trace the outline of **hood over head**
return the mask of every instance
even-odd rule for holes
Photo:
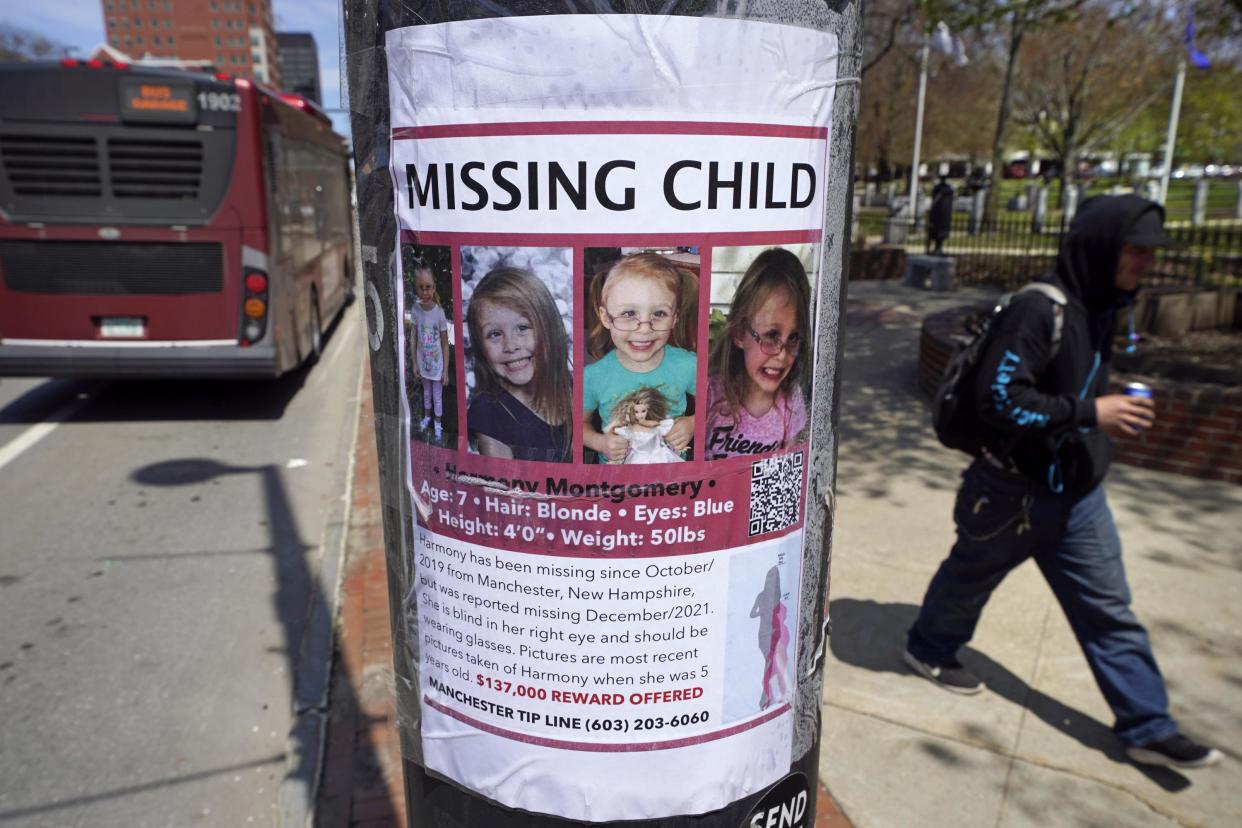
[[[1056,266],[1057,275],[1068,291],[1084,304],[1091,314],[1095,315],[1128,301],[1133,293],[1117,289],[1114,284],[1119,257],[1123,246],[1127,241],[1148,246],[1167,246],[1173,242],[1163,232],[1164,208],[1157,203],[1141,197],[1129,194],[1117,196],[1094,196],[1083,201],[1072,222],[1058,255]]]

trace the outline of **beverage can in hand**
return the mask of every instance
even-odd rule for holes
[[[1147,385],[1140,382],[1130,382],[1124,388],[1123,393],[1127,396],[1138,397],[1148,399],[1153,399],[1153,390]]]

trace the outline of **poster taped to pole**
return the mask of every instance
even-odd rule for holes
[[[428,770],[507,807],[587,821],[650,819],[715,810],[779,783],[796,759],[793,710],[802,588],[817,309],[826,288],[821,266],[837,48],[833,33],[749,20],[627,15],[563,15],[471,20],[395,29],[387,33],[392,178],[399,235],[396,257],[414,537],[404,610],[421,703],[421,760]]]

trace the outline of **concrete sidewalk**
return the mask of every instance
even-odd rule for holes
[[[1020,566],[998,589],[963,660],[989,687],[980,697],[956,697],[909,673],[900,660],[905,631],[916,615],[926,584],[953,542],[952,503],[965,456],[939,447],[931,430],[926,402],[916,389],[918,334],[923,315],[989,295],[977,290],[936,295],[888,282],[850,283],[831,589],[831,657],[827,660],[821,778],[856,826],[1237,825],[1242,806],[1242,554],[1242,487],[1118,466],[1109,474],[1108,491],[1124,545],[1134,609],[1147,627],[1170,691],[1174,714],[1186,732],[1222,748],[1228,756],[1221,766],[1187,773],[1139,767],[1127,762],[1110,730],[1112,719],[1060,610],[1033,564]]]

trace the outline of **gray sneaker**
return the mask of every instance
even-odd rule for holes
[[[922,661],[906,650],[903,653],[903,660],[912,670],[943,689],[962,695],[974,695],[979,693],[985,688],[982,681],[955,659],[943,665],[935,665]]]

